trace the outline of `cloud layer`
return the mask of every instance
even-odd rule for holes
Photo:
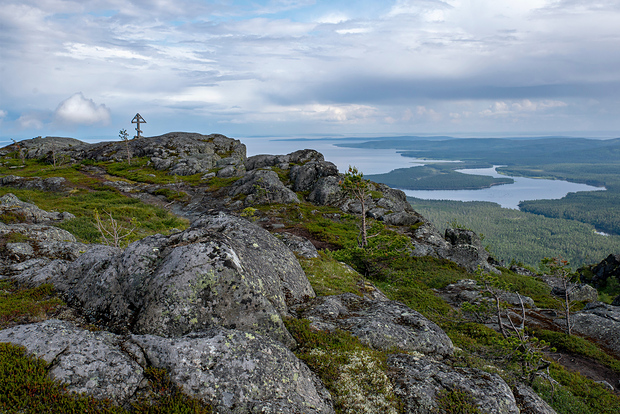
[[[141,0],[59,0],[55,1],[5,0],[0,11],[0,58],[2,110],[0,133],[26,133],[37,128],[54,132],[77,126],[100,136],[125,127],[137,111],[145,116],[153,134],[180,129],[233,134],[371,132],[530,131],[619,130],[620,86],[620,6],[613,0],[504,0],[477,2],[462,0],[323,1],[305,0],[228,1],[168,0],[151,1]]]
[[[65,124],[85,125],[102,124],[107,125],[110,120],[110,112],[103,104],[98,105],[91,99],[85,98],[82,93],[76,93],[60,103],[55,112],[55,117],[58,122]]]

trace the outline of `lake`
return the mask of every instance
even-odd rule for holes
[[[322,153],[327,161],[334,162],[342,173],[347,170],[349,165],[356,167],[365,174],[379,174],[389,172],[398,168],[405,168],[423,164],[430,161],[401,156],[396,150],[384,149],[341,148],[334,145],[341,142],[351,142],[351,140],[276,140],[272,138],[240,138],[247,148],[248,156],[260,154],[286,154],[296,150],[309,148],[314,149]],[[606,189],[587,185],[558,180],[535,179],[520,177],[511,177],[516,181],[512,184],[499,185],[484,189],[472,190],[402,190],[409,196],[422,199],[439,200],[472,201],[487,201],[496,203],[505,208],[518,209],[519,201],[543,199],[560,199],[570,192],[587,191],[600,191]],[[496,172],[495,167],[490,168],[457,170],[462,173],[500,177],[507,177]],[[365,142],[365,138],[358,141]]]
[[[537,179],[508,176],[513,179],[515,183],[494,186],[485,189],[471,190],[403,190],[407,196],[432,200],[479,201],[487,201],[499,204],[505,208],[518,209],[519,202],[526,200],[555,199],[560,199],[570,192],[587,191],[602,191],[606,189],[598,187],[558,180]],[[456,170],[461,173],[499,177],[508,177],[497,173],[497,166],[489,168]]]

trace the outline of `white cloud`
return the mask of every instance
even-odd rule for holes
[[[34,114],[25,114],[20,116],[17,120],[18,125],[23,129],[42,129],[44,124],[38,115]]]
[[[3,110],[0,109],[0,123],[4,117],[5,118],[8,114],[7,111]]]
[[[503,101],[496,101],[487,109],[480,112],[480,115],[484,117],[496,117],[511,116],[544,111],[554,108],[560,108],[568,106],[568,104],[562,101],[548,100],[544,100],[536,102],[533,102],[527,99],[510,103]]]
[[[316,20],[318,23],[329,24],[336,24],[344,22],[345,22],[350,19],[347,15],[341,12],[334,12],[322,16]]]
[[[435,122],[439,121],[442,119],[442,115],[435,111],[435,110],[427,108],[424,106],[417,106],[416,111],[418,116],[425,119],[429,119]]]
[[[93,125],[94,124],[108,124],[110,120],[110,111],[104,104],[98,105],[91,99],[87,99],[81,92],[73,95],[59,104],[55,112],[55,118],[62,123],[71,124]]]

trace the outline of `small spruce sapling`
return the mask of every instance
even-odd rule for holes
[[[364,247],[368,245],[367,236],[366,211],[366,199],[370,191],[370,186],[369,181],[363,178],[363,173],[359,172],[356,167],[349,166],[348,170],[340,182],[339,181],[340,186],[347,195],[356,199],[361,203],[361,217],[362,221],[361,228],[361,235],[362,239],[359,247]]]

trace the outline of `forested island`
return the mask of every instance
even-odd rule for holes
[[[463,163],[459,163],[456,167],[452,164],[447,165],[443,164],[436,164],[397,169],[385,174],[381,174],[367,175],[367,178],[374,181],[383,183],[392,187],[411,190],[464,190],[488,188],[495,185],[511,184],[515,181],[511,178],[505,177],[497,178],[486,176],[467,174],[453,170],[464,168]],[[480,167],[475,165],[468,168]]]

